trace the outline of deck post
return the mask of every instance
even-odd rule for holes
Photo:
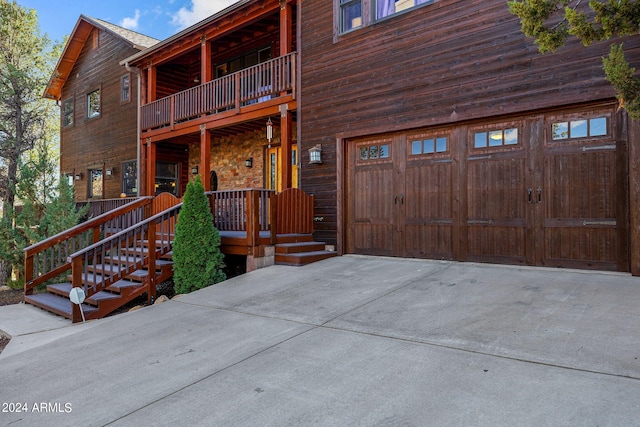
[[[288,105],[285,104],[280,106],[281,114],[281,133],[282,155],[281,177],[282,189],[283,191],[292,187],[292,114],[289,113],[288,109]]]
[[[202,124],[200,128],[200,163],[199,167],[200,173],[200,178],[205,190],[206,191],[210,191],[210,181],[209,177],[211,168],[210,165],[211,141],[211,133],[206,129],[206,125]]]
[[[259,218],[260,213],[259,210],[259,192],[255,190],[246,190],[246,198],[247,214],[246,223],[247,241],[249,247],[256,248],[259,244],[260,223]]]
[[[147,233],[148,257],[147,293],[147,304],[151,305],[155,301],[156,295],[156,225],[155,221],[150,221],[148,226]]]
[[[33,295],[33,288],[29,286],[33,279],[34,273],[33,275],[34,265],[34,256],[31,254],[26,254],[25,259],[24,285],[24,295]]]
[[[77,256],[72,259],[72,287],[83,287],[82,274],[83,265],[81,256]],[[80,306],[69,301],[72,307],[72,323],[77,323],[82,321],[82,315]]]

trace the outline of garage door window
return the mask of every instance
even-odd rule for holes
[[[474,147],[477,148],[496,147],[514,145],[518,144],[518,128],[509,128],[507,129],[500,129],[487,131],[477,132],[474,135]]]
[[[562,140],[580,138],[604,136],[608,135],[607,128],[607,117],[595,117],[597,118],[585,119],[580,119],[558,122],[553,123],[551,127],[552,137],[553,140]]]
[[[443,153],[447,152],[448,148],[448,141],[446,136],[441,136],[439,137],[433,137],[424,139],[414,140],[411,143],[411,155],[417,155],[428,154]]]
[[[359,160],[362,161],[375,160],[382,159],[386,159],[390,157],[390,149],[389,144],[378,144],[374,145],[361,146],[359,149]]]

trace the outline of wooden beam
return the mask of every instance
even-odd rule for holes
[[[210,191],[210,181],[209,177],[211,168],[210,165],[211,141],[211,133],[206,130],[206,125],[202,124],[200,130],[200,160],[199,165],[200,177],[205,190],[206,191]]]
[[[146,157],[147,163],[147,168],[146,166],[147,174],[147,180],[146,191],[148,196],[155,196],[155,186],[156,164],[156,144],[149,139],[147,139],[146,149],[147,153]]]
[[[292,188],[292,114],[288,111],[288,107],[286,104],[281,106],[281,151],[282,155],[281,176],[282,190]]]
[[[282,56],[287,54],[292,51],[292,36],[293,32],[292,23],[292,6],[284,0],[280,0],[280,55]]]

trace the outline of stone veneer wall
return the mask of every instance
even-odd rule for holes
[[[210,168],[217,173],[218,181],[218,190],[226,190],[250,188],[264,188],[265,170],[265,163],[264,159],[267,143],[264,131],[248,133],[221,138],[212,138]],[[189,148],[189,170],[199,164],[200,150],[199,144],[192,144]],[[274,129],[274,138],[271,144],[276,145],[280,143],[280,137],[279,130]],[[253,157],[253,167],[248,169],[245,165],[245,160]]]

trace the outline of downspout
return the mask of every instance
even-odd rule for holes
[[[136,74],[137,78],[137,124],[136,133],[137,139],[136,178],[136,184],[137,196],[140,197],[141,181],[140,182],[141,170],[141,99],[141,70],[136,67],[131,67],[127,61],[124,65],[128,72]]]

